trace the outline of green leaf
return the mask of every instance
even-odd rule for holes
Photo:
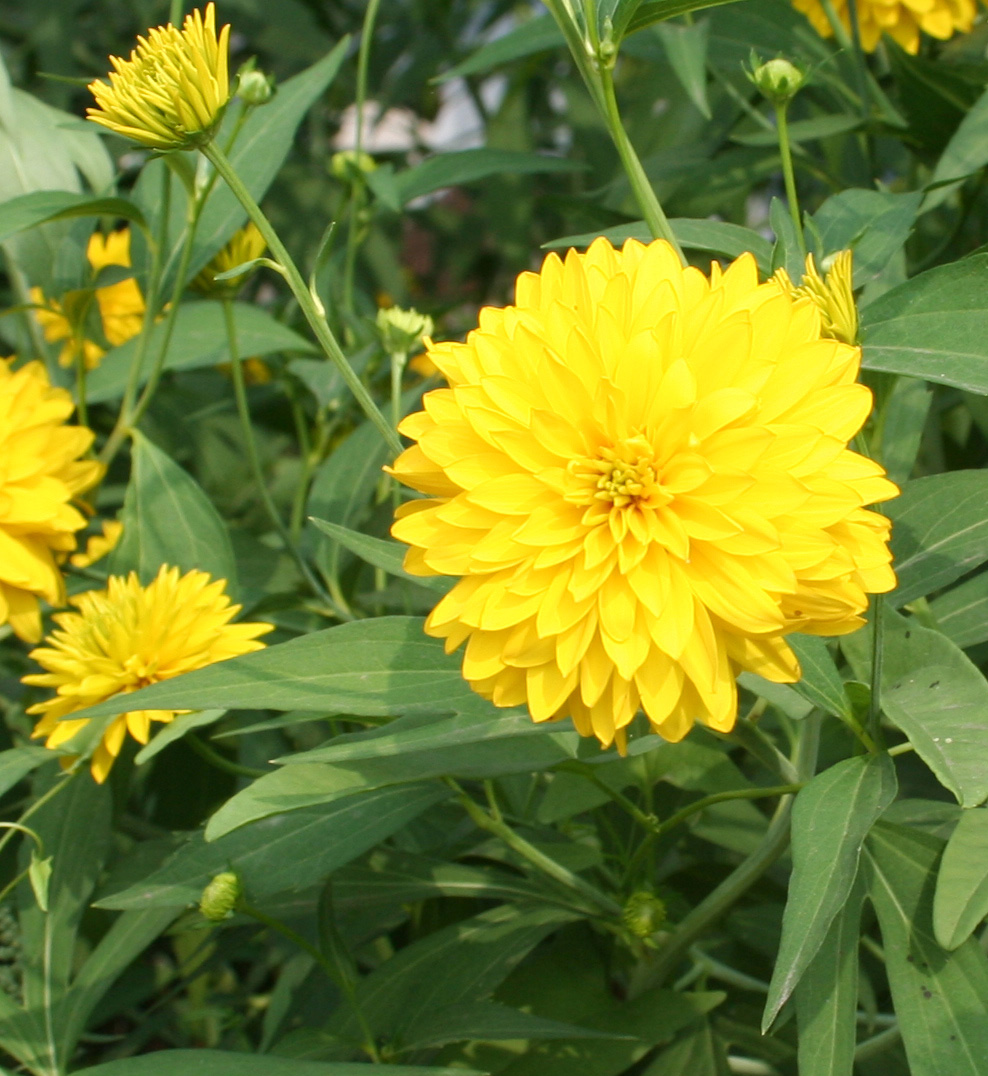
[[[194,301],[181,304],[177,314],[173,334],[165,362],[165,370],[184,370],[214,365],[229,361],[228,338],[221,304],[216,302]],[[254,304],[233,303],[238,345],[242,355],[254,357],[283,352],[312,352],[317,349],[306,339],[277,321]],[[87,379],[87,398],[91,403],[118,399],[123,393],[140,338],[136,337],[121,346],[111,350]],[[141,385],[148,379],[166,329],[160,322],[151,329],[140,380]]]
[[[228,594],[236,593],[236,567],[228,532],[218,513],[191,475],[140,433],[133,431],[132,474],[122,510],[123,535],[110,560],[112,574],[122,574],[134,569],[144,583],[151,582],[162,565],[176,566],[183,572],[196,569],[209,573],[213,579],[226,579]],[[200,710],[208,707],[193,705],[180,708]]]
[[[988,1022],[984,1017],[988,986],[988,958],[973,937],[948,954],[935,941],[932,919],[932,906],[937,864],[943,842],[918,832],[880,822],[869,837],[866,848],[869,893],[878,917],[893,1001],[912,1076],[983,1076],[988,1050]]]
[[[649,2],[642,3],[629,23],[627,33],[633,33],[655,23],[669,19],[695,11],[728,3],[736,2],[736,0],[649,0]]]
[[[988,394],[988,335],[984,331],[988,297],[984,284],[988,269],[988,255],[980,254],[928,270],[883,294],[862,310],[863,365],[869,369],[904,374],[958,387],[979,394]]]
[[[932,913],[934,932],[938,942],[945,949],[954,950],[968,939],[974,930],[988,915],[988,810],[980,807],[963,812],[946,846],[938,871]]]
[[[390,836],[448,794],[443,788],[418,784],[375,790],[335,804],[280,815],[248,826],[207,844],[201,832],[196,834],[145,880],[98,901],[98,907],[121,909],[185,906],[198,900],[203,889],[215,874],[234,869],[243,881],[249,900],[312,885]]]
[[[889,599],[900,606],[951,583],[988,559],[988,515],[984,512],[988,497],[988,470],[968,470],[927,476],[908,483],[899,497],[884,506],[884,511],[893,521],[891,546],[899,585]]]
[[[127,219],[145,228],[144,216],[133,203],[121,198],[108,197],[98,198],[69,191],[52,191],[45,190],[28,193],[0,204],[0,244],[20,232],[46,222],[88,216],[105,216]]]
[[[988,641],[988,573],[984,571],[935,598],[930,604],[930,609],[940,630],[945,634],[959,647],[966,648]]]
[[[458,655],[446,655],[442,642],[424,635],[422,619],[411,617],[382,617],[343,624],[203,668],[144,688],[127,696],[127,708],[301,710],[380,717],[414,713],[497,713],[493,706],[474,693],[462,678]],[[111,700],[71,715],[75,719],[119,712],[120,701]]]
[[[214,724],[225,715],[226,710],[206,710],[180,714],[154,734],[148,743],[139,750],[135,758],[135,765],[144,765],[167,746],[183,738],[187,732]]]
[[[895,382],[885,405],[885,414],[879,455],[890,479],[901,486],[905,485],[913,470],[922,441],[926,420],[933,398],[933,390],[924,380],[907,377],[898,377]]]
[[[834,114],[815,117],[810,119],[793,121],[789,124],[789,133],[792,142],[797,143],[822,139],[854,130],[862,125],[860,116]],[[745,146],[766,147],[775,147],[779,141],[777,131],[760,128],[754,131],[734,134],[731,140]]]
[[[494,176],[551,173],[570,173],[583,170],[584,165],[562,157],[530,152],[495,149],[485,147],[444,153],[430,157],[419,164],[396,174],[393,179],[400,203],[404,205],[422,196],[443,188],[469,184]]]
[[[849,247],[854,251],[854,285],[859,287],[876,278],[886,267],[891,259],[904,245],[910,234],[918,212],[921,196],[918,192],[898,193],[853,188],[841,191],[827,199],[811,218],[822,243],[819,255],[824,256]]]
[[[793,869],[783,921],[781,944],[765,1007],[761,1030],[768,1030],[821,946],[834,919],[845,904],[857,874],[861,848],[870,828],[895,797],[897,785],[892,759],[883,754],[846,759],[815,777],[796,797],[792,817],[792,847]]]
[[[680,1036],[672,1046],[662,1051],[643,1072],[641,1076],[731,1076],[724,1044],[715,1033],[708,1020],[704,1020],[699,1025]]]
[[[826,643],[822,638],[798,634],[790,635],[786,640],[798,658],[802,672],[802,678],[792,687],[805,698],[829,714],[847,718],[852,716],[842,680]]]
[[[928,193],[923,201],[922,210],[925,213],[946,201],[965,179],[988,164],[988,92],[985,92],[970,108],[954,132],[940,157],[928,184]]]
[[[468,1069],[376,1064],[372,1067],[361,1063],[315,1062],[283,1058],[269,1054],[249,1054],[215,1050],[164,1050],[138,1057],[123,1059],[77,1071],[77,1076],[175,1076],[178,1072],[186,1076],[303,1076],[480,1076],[474,1071]]]
[[[440,594],[447,593],[452,583],[450,579],[439,576],[434,577],[411,575],[402,568],[407,547],[395,541],[378,539],[318,518],[309,517],[314,526],[368,563],[402,579]]]
[[[718,221],[683,218],[673,218],[670,224],[678,240],[685,248],[726,255],[733,259],[747,252],[754,255],[761,271],[766,274],[770,271],[772,244],[757,232],[739,225]],[[598,237],[606,237],[616,247],[631,237],[647,244],[653,238],[647,225],[642,221],[583,234],[568,236],[543,244],[543,249],[586,248]]]
[[[479,48],[469,56],[441,74],[435,81],[442,82],[452,79],[485,72],[512,61],[542,52],[562,47],[565,43],[563,36],[551,15],[541,15],[530,19]]]
[[[860,933],[864,886],[860,875],[847,900],[833,920],[817,953],[807,967],[794,992],[799,1032],[798,1051],[800,1076],[853,1076],[857,1023]]]
[[[707,120],[712,119],[707,94],[707,57],[709,37],[709,24],[706,20],[689,24],[660,23],[654,28],[665,48],[670,64],[680,83],[694,105]]]
[[[49,888],[52,871],[52,857],[43,858],[38,855],[37,848],[31,848],[28,872],[29,881],[36,901],[40,910],[47,913],[49,902]]]
[[[56,757],[50,750],[42,746],[33,746],[25,745],[0,752],[0,795],[4,794],[33,770]]]

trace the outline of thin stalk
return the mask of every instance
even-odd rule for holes
[[[784,102],[775,105],[779,148],[790,214],[794,226],[800,250],[805,259],[807,252],[794,173],[787,118],[788,102]]]
[[[194,752],[215,768],[234,775],[255,778],[264,776],[271,771],[242,765],[224,757],[208,745],[192,732],[187,732],[184,737]]]
[[[380,1063],[380,1057],[372,1030],[369,1026],[356,997],[353,984],[320,950],[282,921],[275,918],[242,901],[238,906],[237,910],[278,933],[308,954],[340,989],[350,1004],[364,1036],[363,1048],[374,1063]]]
[[[232,300],[227,298],[222,301],[236,404],[249,465],[267,513],[283,542],[288,553],[292,556],[308,585],[321,601],[331,607],[334,603],[328,592],[323,588],[302,555],[289,529],[282,520],[279,512],[267,488],[254,434],[234,319]]]
[[[854,1061],[859,1064],[869,1060],[894,1045],[898,1044],[901,1040],[901,1032],[898,1026],[893,1026],[858,1044],[854,1053]]]
[[[219,147],[213,141],[201,150],[227,184],[265,239],[271,252],[280,264],[284,277],[323,350],[335,365],[367,417],[377,429],[395,454],[402,452],[401,439],[381,412],[348,362],[325,317],[302,278],[294,262],[268,220]]]
[[[650,832],[658,832],[661,827],[658,818],[653,814],[644,812],[631,800],[617,789],[611,787],[598,776],[595,771],[596,767],[586,763],[574,762],[561,765],[556,769],[572,772],[584,778],[609,797],[613,802],[619,806],[642,827]]]
[[[654,238],[667,240],[685,265],[686,261],[684,254],[622,123],[617,103],[611,68],[602,65],[599,76],[602,91],[603,117],[616,148],[635,197]]]
[[[883,744],[883,735],[881,725],[881,693],[883,658],[884,616],[884,604],[882,595],[878,594],[873,597],[873,617],[871,687],[868,716],[868,728],[870,736],[879,749]]]
[[[74,771],[56,781],[53,785],[28,808],[18,821],[18,826],[23,827],[25,822],[31,817],[63,789],[68,786],[80,771]],[[18,829],[9,829],[0,840],[0,853],[17,832],[22,832]]]

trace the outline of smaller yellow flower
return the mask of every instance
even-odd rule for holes
[[[70,600],[77,610],[54,615],[57,628],[31,656],[47,671],[23,677],[23,683],[56,689],[55,697],[30,707],[28,713],[43,715],[31,735],[35,738],[46,737],[46,747],[55,748],[69,740],[88,723],[88,719],[62,720],[68,715],[110,698],[265,646],[256,638],[274,629],[267,623],[229,623],[242,607],[230,603],[224,579],[213,581],[207,573],[193,570],[181,576],[177,567],[162,566],[155,580],[143,587],[135,573],[122,577],[110,577],[106,589],[87,591]],[[170,723],[180,711],[164,710],[140,710],[123,713],[108,726],[90,764],[96,782],[104,782],[129,732],[140,744],[149,741],[151,721]]]
[[[970,33],[977,13],[976,0],[858,0],[857,11],[862,48],[868,52],[875,52],[885,32],[909,54],[918,54],[922,32],[946,41],[957,31]],[[793,0],[793,7],[807,16],[816,31],[825,38],[833,37],[833,30],[820,0]],[[851,33],[850,9],[848,0],[834,0],[834,11],[847,33]]]
[[[89,85],[97,105],[86,110],[88,118],[115,132],[151,147],[167,151],[206,143],[214,133],[230,95],[228,64],[229,25],[223,27],[217,37],[214,4],[209,2],[203,15],[198,9],[186,17],[181,31],[170,24],[149,30],[147,37],[139,36],[137,48],[132,51],[129,60],[110,56],[114,71],[109,74],[109,84],[97,80]]]
[[[69,559],[70,564],[76,568],[87,568],[111,552],[118,543],[123,531],[123,524],[115,520],[108,520],[103,522],[102,533],[89,536],[86,546],[85,551],[74,553]]]
[[[81,354],[87,370],[96,368],[106,351],[97,343],[85,338],[85,320],[91,298],[95,297],[100,313],[104,338],[114,347],[120,346],[141,332],[145,310],[144,299],[135,279],[129,278],[89,292],[71,292],[64,303],[46,298],[39,287],[30,288],[30,297],[36,305],[35,315],[48,342],[65,341],[59,356],[59,364],[71,368]],[[124,228],[104,236],[97,232],[91,236],[87,248],[87,257],[95,275],[108,266],[130,267],[130,229]]]
[[[816,305],[821,314],[821,335],[854,346],[857,342],[859,322],[857,309],[853,295],[853,255],[851,250],[844,250],[834,256],[824,278],[818,270],[812,254],[807,255],[802,283],[797,288],[784,268],[779,268],[773,278],[789,296],[795,299],[808,298]]]
[[[246,281],[250,273],[249,269],[234,277],[216,281],[217,276],[261,257],[266,249],[266,242],[254,223],[249,221],[246,226],[238,230],[225,245],[192,280],[192,287],[204,294],[221,298],[234,296]]]

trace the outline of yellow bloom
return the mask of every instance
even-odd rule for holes
[[[857,309],[853,296],[853,255],[851,250],[843,250],[835,256],[824,278],[819,273],[812,254],[807,255],[803,280],[799,287],[794,285],[785,268],[779,268],[773,276],[776,281],[792,298],[809,298],[820,310],[822,322],[822,335],[850,344],[857,344],[859,322]]]
[[[19,637],[33,643],[41,638],[40,598],[55,606],[64,602],[64,583],[55,558],[76,548],[76,532],[86,526],[86,518],[71,504],[73,498],[97,482],[103,470],[96,461],[79,459],[91,445],[94,433],[83,427],[65,425],[75,407],[68,391],[52,387],[42,363],[31,362],[14,371],[11,359],[0,359],[0,624],[8,622]]]
[[[97,105],[86,110],[88,118],[122,135],[152,147],[165,150],[187,147],[208,141],[217,126],[230,95],[228,66],[229,26],[223,26],[217,38],[214,3],[208,3],[204,16],[198,9],[185,18],[181,32],[171,24],[149,30],[146,38],[141,36],[128,61],[110,56],[114,71],[109,74],[109,84],[97,80],[89,85]]]
[[[84,338],[84,323],[90,296],[81,292],[82,302],[62,304],[55,300],[45,298],[40,288],[32,287],[30,293],[32,301],[36,304],[35,314],[49,342],[66,341],[58,358],[62,367],[72,367],[81,350],[86,369],[95,369],[106,352],[98,343]],[[94,290],[94,295],[100,312],[103,331],[106,340],[115,347],[125,343],[141,331],[145,309],[144,299],[135,279],[129,278]],[[124,228],[104,236],[98,232],[91,235],[87,248],[87,257],[95,275],[106,266],[130,267],[130,229]]]
[[[428,352],[451,386],[425,394],[423,411],[405,418],[400,431],[418,443],[399,456],[392,473],[427,496],[401,507],[392,534],[410,545],[404,567],[413,574],[462,576],[429,616],[425,627],[451,650],[466,642],[462,673],[476,690],[499,706],[527,705],[536,722],[571,716],[581,733],[623,746],[626,728],[640,707],[664,738],[677,742],[698,720],[720,730],[731,729],[736,717],[736,672],[744,668],[776,682],[797,681],[801,669],[783,637],[789,631],[835,636],[860,627],[868,593],[892,590],[887,519],[863,507],[898,493],[879,465],[846,449],[871,409],[871,392],[856,382],[860,350],[822,337],[817,307],[791,298],[775,281],[759,285],[754,258],[745,254],[724,271],[714,264],[710,279],[694,268],[683,269],[669,244],[628,242],[620,252],[600,238],[584,253],[547,257],[540,272],[519,276],[514,307],[485,309],[466,343],[433,343]]]
[[[209,574],[193,570],[181,576],[177,567],[162,566],[155,580],[143,587],[135,573],[125,577],[110,577],[107,588],[82,593],[71,600],[79,611],[55,614],[57,628],[31,655],[47,672],[23,677],[23,683],[57,689],[54,698],[30,707],[28,713],[43,715],[31,736],[46,737],[46,747],[55,748],[69,740],[88,723],[87,719],[61,721],[65,716],[104,700],[264,646],[256,637],[273,629],[266,623],[229,624],[242,607],[230,604],[223,580],[211,581]],[[120,751],[128,731],[140,743],[148,742],[151,721],[170,723],[178,713],[170,710],[140,710],[121,714],[107,728],[90,764],[93,777],[102,784]]]
[[[77,568],[86,568],[101,559],[114,549],[118,543],[122,534],[123,526],[121,522],[114,520],[108,520],[103,522],[101,534],[94,534],[88,538],[85,551],[74,553],[69,559],[70,564]]]
[[[920,31],[943,40],[949,39],[956,31],[967,33],[971,30],[977,11],[975,0],[858,0],[857,9],[862,47],[869,52],[875,51],[883,33],[888,33],[907,53],[918,54],[920,43]],[[833,31],[819,0],[793,0],[794,7],[806,15],[813,26],[822,37],[832,37]],[[838,17],[847,32],[852,33],[848,0],[834,0],[834,7]]]
[[[222,297],[235,295],[249,276],[250,269],[235,277],[217,281],[215,277],[261,257],[266,249],[266,242],[254,223],[249,221],[245,226],[237,231],[225,245],[196,276],[190,284],[204,294]]]

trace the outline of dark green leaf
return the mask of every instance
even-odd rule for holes
[[[633,33],[654,23],[677,17],[694,11],[717,6],[721,4],[736,2],[736,0],[648,0],[639,7],[628,25],[628,33]]]
[[[129,220],[143,227],[145,223],[143,216],[134,204],[124,199],[111,197],[99,198],[68,191],[54,191],[45,190],[28,193],[0,204],[0,243],[16,234],[45,222],[87,216],[107,216]]]
[[[904,485],[912,473],[922,440],[927,416],[933,397],[933,390],[924,380],[907,377],[895,378],[895,383],[885,405],[885,418],[882,430],[882,441],[879,456],[890,479],[900,485]]]
[[[0,795],[4,794],[29,773],[46,762],[54,760],[56,756],[48,749],[40,745],[34,746],[25,745],[0,752]]]
[[[988,573],[984,571],[935,598],[930,604],[930,608],[941,631],[957,645],[963,648],[970,647],[988,640]]]
[[[927,212],[946,201],[963,180],[988,164],[988,92],[985,92],[970,108],[951,137],[938,162],[928,185],[929,190],[923,202],[922,211]],[[953,184],[950,180],[959,181]]]
[[[974,930],[988,915],[988,809],[978,808],[964,811],[946,846],[939,868],[933,906],[933,925],[936,938],[943,948],[952,950],[964,943]]]
[[[366,562],[400,578],[442,595],[449,590],[452,581],[447,578],[411,575],[404,570],[403,563],[407,547],[391,540],[381,540],[312,516],[310,521],[320,530],[360,557]]]
[[[681,1035],[672,1046],[662,1051],[649,1067],[644,1070],[641,1076],[731,1076],[724,1044],[715,1033],[708,1020],[704,1021]]]
[[[829,714],[839,716],[851,716],[843,682],[825,641],[818,637],[796,634],[787,637],[787,641],[799,660],[803,677],[792,687],[808,700]]]
[[[225,715],[226,710],[204,710],[178,715],[155,733],[147,744],[142,747],[135,758],[135,765],[145,764],[167,746],[183,738],[187,732],[214,724]]]
[[[78,1071],[78,1076],[175,1076],[178,1072],[186,1076],[480,1076],[471,1070],[382,1064],[371,1066],[360,1063],[316,1062],[277,1057],[271,1054],[259,1055],[213,1050],[164,1050],[138,1057],[119,1060]]]
[[[668,22],[659,23],[655,28],[663,43],[672,68],[690,99],[704,117],[709,120],[711,115],[707,94],[707,57],[709,33],[709,22],[701,21],[690,24],[679,24]]]
[[[932,921],[932,906],[937,864],[943,843],[919,832],[879,823],[866,843],[869,894],[878,916],[892,998],[913,1076],[983,1076],[988,1055],[988,1021],[984,1019],[985,999],[988,995],[988,958],[973,937],[949,954],[936,943]]]
[[[483,46],[442,74],[436,81],[442,81],[488,71],[503,64],[544,51],[562,47],[565,40],[551,15],[541,15],[532,18]]]
[[[762,1031],[767,1031],[820,948],[836,915],[846,902],[856,877],[862,845],[871,827],[894,799],[897,786],[894,767],[887,754],[847,759],[818,775],[797,795],[792,816],[792,846],[793,870],[783,924],[782,940],[765,1007]]]
[[[789,133],[792,142],[814,141],[857,129],[861,124],[861,118],[857,116],[835,114],[816,117],[811,119],[794,121],[789,124]],[[732,140],[742,145],[761,147],[775,146],[778,142],[778,135],[775,131],[761,129],[751,132],[732,135]]]

